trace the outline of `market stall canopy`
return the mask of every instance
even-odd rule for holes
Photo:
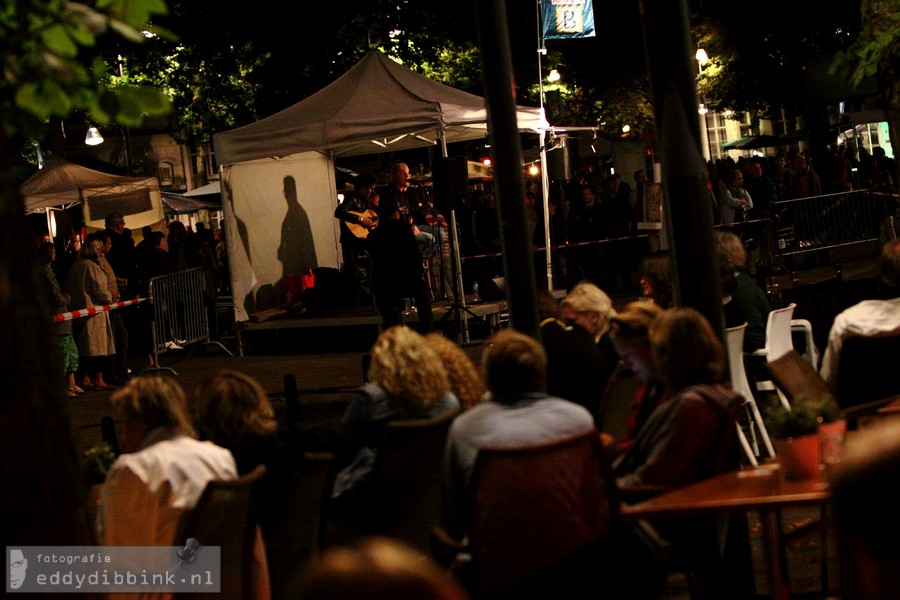
[[[126,217],[128,227],[134,229],[153,224],[164,218],[158,180],[154,177],[127,177],[95,171],[56,157],[47,160],[41,169],[20,185],[20,192],[23,197],[26,212],[33,212],[41,209],[72,206],[84,202],[84,220],[88,227],[103,228],[106,215],[114,211],[122,212]]]
[[[746,136],[736,140],[733,140],[723,144],[723,149],[727,150],[734,149],[747,150],[788,145],[790,142],[776,136],[768,135],[753,135],[751,136]]]
[[[347,156],[399,150],[436,144],[442,135],[447,143],[476,139],[487,135],[487,112],[485,99],[429,79],[399,64],[377,50],[371,50],[360,62],[332,83],[304,100],[278,113],[249,125],[214,135],[216,158],[223,165],[266,158],[281,157],[308,151],[318,151]],[[548,126],[541,108],[517,107],[518,129],[538,131]]]
[[[221,188],[218,180],[206,184],[182,194],[183,197],[193,197],[221,195]]]
[[[188,214],[195,213],[201,210],[216,211],[222,211],[222,206],[221,199],[213,196],[189,198],[182,194],[176,194],[164,193],[162,196],[162,201],[164,205],[165,214]]]

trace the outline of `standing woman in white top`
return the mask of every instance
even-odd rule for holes
[[[753,207],[752,199],[744,186],[742,171],[738,168],[734,168],[727,174],[726,178],[719,183],[719,216],[721,225],[730,225],[736,221],[743,221],[745,216]]]

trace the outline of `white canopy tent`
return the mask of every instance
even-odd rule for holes
[[[100,229],[105,228],[105,218],[108,213],[118,211],[124,213],[129,229],[139,229],[146,225],[153,225],[164,219],[164,214],[158,180],[154,177],[128,177],[109,174],[89,169],[57,157],[48,159],[40,170],[20,185],[20,192],[23,197],[26,212],[49,212],[49,209],[66,208],[82,203],[85,226]]]
[[[354,67],[325,88],[293,106],[260,121],[214,136],[215,156],[222,167],[221,182],[236,320],[245,321],[251,312],[267,308],[265,297],[281,276],[317,267],[338,267],[340,262],[339,228],[333,214],[337,201],[333,157],[378,153],[440,144],[445,157],[448,143],[484,138],[487,133],[487,111],[484,98],[433,81],[406,68],[373,49]],[[547,126],[541,108],[518,107],[517,120],[520,130],[537,133]],[[300,243],[286,239],[286,230],[301,231],[307,239]],[[276,238],[281,223],[281,240]]]
[[[356,65],[332,83],[301,102],[258,122],[213,136],[217,159],[222,166],[262,158],[282,157],[306,151],[320,151],[335,156],[349,156],[398,150],[477,139],[487,134],[487,112],[484,98],[451,87],[429,79],[397,63],[379,51],[372,50]],[[517,116],[519,129],[536,132],[548,126],[541,108],[518,107]]]

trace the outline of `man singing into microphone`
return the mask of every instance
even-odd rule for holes
[[[425,215],[428,209],[422,188],[411,181],[409,167],[404,163],[396,163],[392,170],[392,182],[380,190],[380,195],[383,202],[399,207],[401,218],[409,220],[423,259],[429,259],[434,253],[437,247],[435,238],[432,234],[419,230],[416,224],[425,222]]]

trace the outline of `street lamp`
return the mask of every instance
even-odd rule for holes
[[[104,140],[97,127],[93,126],[90,126],[87,131],[85,138],[85,144],[91,146],[102,144]]]
[[[550,72],[547,77],[547,81],[551,83],[556,83],[562,78],[559,72],[556,68],[552,68]]]
[[[706,52],[703,48],[698,48],[698,49],[695,55],[695,58],[698,62],[700,66],[700,71],[702,74],[703,66],[709,62],[709,58]]]
[[[707,119],[707,114],[709,110],[705,101],[699,104],[698,109],[698,113],[700,116],[700,120],[702,151],[705,159],[708,161],[712,159],[711,146],[709,138]],[[703,73],[704,65],[710,61],[707,52],[702,48],[698,48],[695,54],[695,58],[698,62],[699,74]]]
[[[105,140],[99,130],[96,126],[91,125],[88,129],[85,138],[85,144],[91,146],[96,146],[102,144]],[[130,152],[127,135],[125,131],[122,127],[118,127],[123,136],[123,147],[126,165],[126,171],[128,176],[132,175],[130,156]]]

